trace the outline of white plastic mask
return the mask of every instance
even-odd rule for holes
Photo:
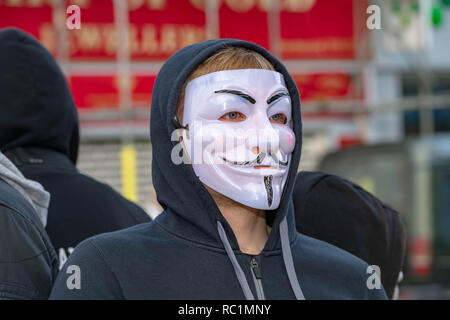
[[[201,182],[216,191],[246,206],[265,210],[278,208],[286,179],[288,174],[291,155],[295,145],[295,135],[291,128],[291,101],[282,74],[274,71],[259,69],[241,69],[215,72],[197,78],[188,83],[185,93],[183,124],[188,129],[183,131],[183,139],[195,172]]]

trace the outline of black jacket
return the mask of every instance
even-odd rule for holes
[[[125,199],[110,187],[80,173],[75,168],[79,142],[79,132],[77,112],[64,76],[51,54],[35,38],[15,29],[5,29],[0,32],[0,149],[21,171],[25,177],[38,182],[51,194],[51,199],[48,216],[47,232],[56,250],[64,257],[81,241],[96,234],[126,228],[142,222],[150,221],[149,216],[137,205]]]
[[[0,178],[0,299],[47,299],[58,271],[58,259],[42,224],[32,206],[23,198],[21,194]]]
[[[405,256],[406,244],[406,229],[398,212],[393,209],[359,186],[347,180],[334,175],[321,172],[307,172],[303,171],[297,175],[293,196],[297,230],[304,234],[327,242],[345,250],[364,260],[371,265],[377,265],[380,269],[382,283],[389,298],[392,298],[399,273],[402,269]]]
[[[51,195],[46,230],[60,258],[61,266],[65,261],[65,259],[80,242],[94,235],[126,228],[141,223],[150,221],[149,216],[137,205],[123,197],[110,187],[78,172],[76,168],[66,155],[52,150],[32,147],[23,148],[19,147],[4,153],[13,162],[26,178],[39,182]]]
[[[157,76],[153,90],[150,127],[153,150],[152,175],[159,202],[165,211],[151,222],[120,231],[97,236],[85,241],[77,247],[65,266],[76,265],[81,268],[81,290],[69,290],[66,285],[67,273],[61,272],[51,294],[51,299],[275,299],[344,299],[384,299],[385,295],[383,289],[369,290],[366,284],[366,263],[352,255],[327,243],[296,233],[291,195],[301,151],[301,124],[299,95],[294,82],[282,64],[262,47],[244,41],[228,39],[207,41],[183,48],[172,56],[164,65]],[[216,52],[228,46],[237,46],[255,50],[272,62],[277,70],[284,74],[293,104],[293,115],[297,144],[291,160],[290,171],[279,208],[272,212],[266,212],[272,228],[269,238],[262,252],[253,258],[241,252],[235,235],[208,192],[202,185],[189,164],[175,165],[171,159],[171,154],[178,141],[171,141],[171,135],[175,128],[172,120],[183,83],[191,72],[201,63]]]

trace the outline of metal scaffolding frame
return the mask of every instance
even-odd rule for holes
[[[127,1],[119,0],[113,0],[115,27],[118,41],[116,62],[70,62],[68,34],[65,24],[66,13],[64,0],[52,0],[54,25],[58,29],[56,43],[57,60],[66,74],[90,74],[97,72],[101,74],[107,73],[117,75],[119,80],[119,109],[79,113],[82,124],[87,122],[116,119],[120,121],[120,129],[116,128],[112,129],[86,130],[84,136],[92,134],[96,135],[100,132],[107,132],[110,137],[115,130],[123,143],[131,142],[135,135],[142,135],[143,131],[139,128],[133,128],[132,122],[137,119],[146,120],[149,116],[149,112],[133,108],[130,80],[131,75],[136,73],[145,74],[156,74],[164,61],[138,62],[132,62],[130,57],[129,42],[129,14]],[[317,112],[327,112],[352,114],[356,117],[367,117],[372,114],[392,111],[399,112],[410,110],[420,110],[421,127],[424,134],[432,132],[432,109],[450,105],[450,93],[437,96],[431,94],[431,74],[425,60],[420,62],[417,67],[410,64],[410,68],[416,68],[420,84],[419,96],[399,99],[388,103],[375,104],[362,100],[331,100],[319,102],[302,102],[302,111],[305,115]],[[325,60],[315,61],[293,60],[283,61],[291,72],[298,73],[314,72],[318,73],[336,70],[354,75],[356,86],[362,86],[364,81],[362,76],[364,68],[370,63],[369,34],[357,28],[361,18],[354,9],[355,59],[351,61],[339,60]],[[280,57],[280,10],[278,1],[271,1],[268,13],[269,36],[271,45],[271,51]],[[207,0],[205,4],[206,28],[207,38],[214,38],[219,36],[219,0]],[[355,6],[360,6],[362,2],[358,0],[353,0]]]

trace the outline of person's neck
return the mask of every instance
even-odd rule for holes
[[[265,246],[271,229],[266,225],[265,211],[248,207],[228,198],[206,186],[205,186],[213,198],[222,214],[230,225],[237,239],[241,251],[246,254],[253,255],[258,255]]]

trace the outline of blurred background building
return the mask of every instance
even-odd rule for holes
[[[130,199],[139,203],[153,216],[159,212],[151,182],[151,146],[149,142],[149,112],[153,83],[160,67],[172,53],[189,44],[211,38],[238,38],[258,43],[282,59],[295,79],[301,95],[304,126],[304,144],[300,170],[323,170],[349,178],[397,209],[402,215],[408,227],[408,252],[405,269],[406,276],[401,297],[406,298],[435,298],[450,297],[450,165],[450,0],[134,0],[0,0],[0,28],[12,26],[25,30],[40,40],[58,60],[67,77],[80,117],[82,142],[78,164],[80,170],[112,186]],[[71,5],[80,7],[80,21],[76,20],[77,11]],[[79,28],[72,29],[79,22]]]

